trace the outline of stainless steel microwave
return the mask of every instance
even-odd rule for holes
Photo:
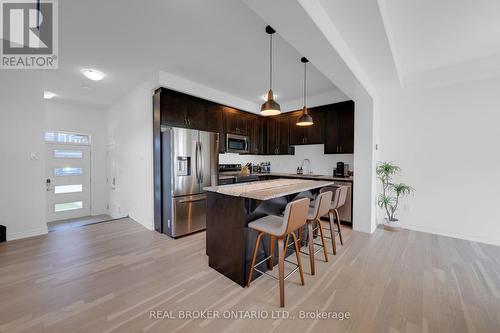
[[[226,136],[226,152],[233,153],[249,153],[249,138],[250,137],[233,134],[227,133]]]

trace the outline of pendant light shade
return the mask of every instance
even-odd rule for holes
[[[267,97],[267,101],[261,105],[261,115],[268,116],[277,115],[281,113],[280,105],[275,101],[272,89],[272,35],[276,32],[273,28],[267,25],[266,29],[266,33],[268,33],[270,37],[270,86]]]
[[[299,118],[296,124],[298,126],[310,126],[314,124],[313,119],[308,113],[308,110],[306,106],[306,66],[308,62],[308,58],[302,57],[300,62],[304,63],[304,105],[302,110],[302,114]]]
[[[307,109],[305,106],[303,109],[303,113],[299,118],[296,124],[298,126],[309,126],[314,124],[313,119],[308,113]]]

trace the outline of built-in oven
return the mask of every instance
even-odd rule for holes
[[[226,136],[226,152],[233,153],[249,153],[249,137],[245,136],[227,133]]]

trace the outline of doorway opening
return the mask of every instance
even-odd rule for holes
[[[112,218],[107,214],[92,216],[92,203],[91,136],[87,134],[73,133],[57,131],[47,131],[45,135],[46,191],[47,207],[46,212],[48,231],[59,230],[107,221]]]

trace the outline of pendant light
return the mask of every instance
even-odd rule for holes
[[[313,125],[313,119],[308,113],[308,111],[306,105],[306,66],[308,62],[308,58],[302,57],[300,62],[304,63],[304,105],[302,110],[303,112],[301,116],[299,118],[296,124],[298,126],[308,126]]]
[[[262,104],[261,109],[261,115],[268,116],[277,115],[281,113],[280,106],[274,99],[272,88],[272,46],[273,46],[272,41],[272,36],[276,31],[270,26],[266,26],[266,33],[268,33],[270,37],[270,89],[269,89],[266,102]]]

